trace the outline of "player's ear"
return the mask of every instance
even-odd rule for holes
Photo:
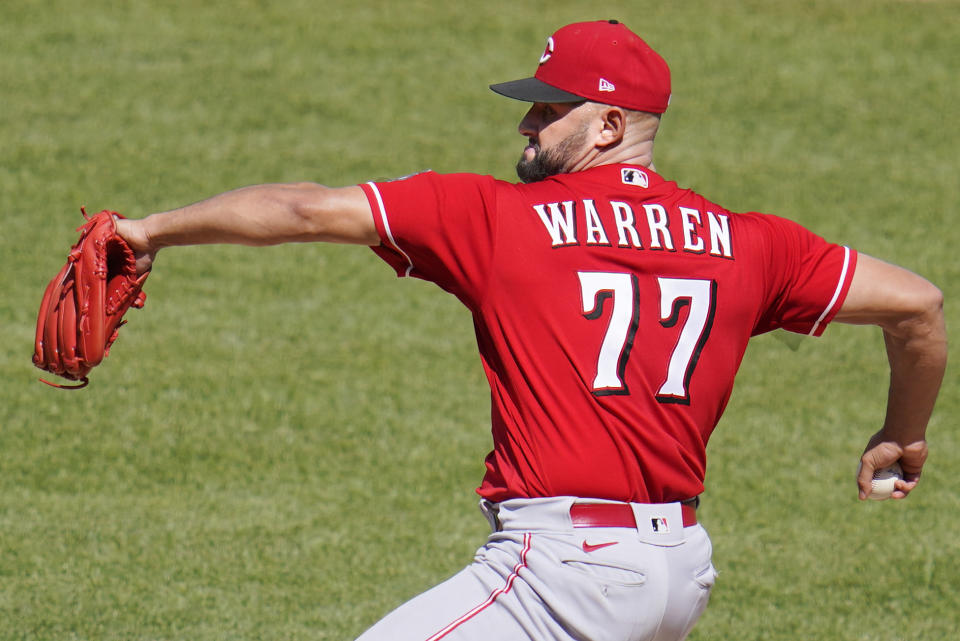
[[[627,124],[627,115],[624,110],[618,107],[605,105],[600,113],[601,123],[601,128],[598,146],[605,147],[617,144],[623,139]]]

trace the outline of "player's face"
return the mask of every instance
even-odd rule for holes
[[[576,108],[585,103],[534,103],[519,125],[519,132],[528,138],[528,144],[516,166],[517,173],[522,182],[528,183],[542,180],[550,176],[571,171],[581,157],[586,146],[588,131],[588,121],[580,117]]]

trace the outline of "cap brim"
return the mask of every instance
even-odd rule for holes
[[[570,102],[580,102],[587,99],[575,94],[556,88],[533,77],[490,85],[491,90],[501,95],[514,99],[529,102],[563,103]]]

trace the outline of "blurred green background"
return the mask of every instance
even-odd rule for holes
[[[525,106],[493,95],[487,84],[532,74],[546,36],[567,21],[616,17],[646,38],[671,64],[675,92],[655,149],[659,172],[735,210],[760,210],[793,218],[828,238],[919,271],[945,290],[950,328],[958,310],[958,136],[960,3],[954,1],[674,2],[517,2],[139,1],[4,0],[0,7],[0,292],[0,419],[0,640],[351,639],[396,605],[466,565],[487,533],[473,494],[489,446],[488,399],[467,310],[426,282],[401,281],[367,249],[319,245],[182,248],[160,255],[144,310],[133,312],[112,353],[82,392],[61,392],[39,384],[30,359],[39,296],[76,238],[80,205],[139,217],[250,183],[307,180],[342,185],[425,170],[485,172],[508,180],[524,142],[515,130]],[[932,452],[921,487],[907,501],[860,504],[852,478],[862,446],[882,422],[887,370],[879,330],[834,325],[821,340],[756,339],[747,354],[731,404],[712,442],[701,519],[713,536],[720,581],[692,639],[879,641],[956,639],[960,590],[958,388],[950,370],[930,430]]]

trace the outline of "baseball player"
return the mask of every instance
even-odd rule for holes
[[[779,328],[818,337],[832,321],[882,326],[892,372],[886,421],[867,443],[858,480],[860,499],[869,497],[873,470],[899,461],[905,473],[892,496],[903,499],[916,487],[927,453],[925,434],[947,358],[941,292],[926,280],[904,269],[826,241],[792,221],[757,213],[735,213],[658,175],[653,164],[653,141],[671,95],[669,66],[630,29],[613,20],[568,24],[550,36],[533,77],[491,86],[498,93],[531,104],[518,129],[528,141],[516,169],[523,183],[515,184],[480,175],[421,173],[400,180],[334,188],[311,184],[262,185],[238,189],[181,209],[117,223],[119,231],[137,251],[140,271],[150,269],[157,251],[168,246],[204,243],[272,244],[299,240],[367,244],[400,275],[431,280],[457,298],[472,312],[482,364],[491,388],[493,446],[478,493],[492,533],[466,569],[390,613],[359,638],[363,641],[677,640],[685,638],[704,609],[715,578],[709,537],[697,518],[698,497],[703,489],[706,444],[730,396],[733,380],[751,336]]]

